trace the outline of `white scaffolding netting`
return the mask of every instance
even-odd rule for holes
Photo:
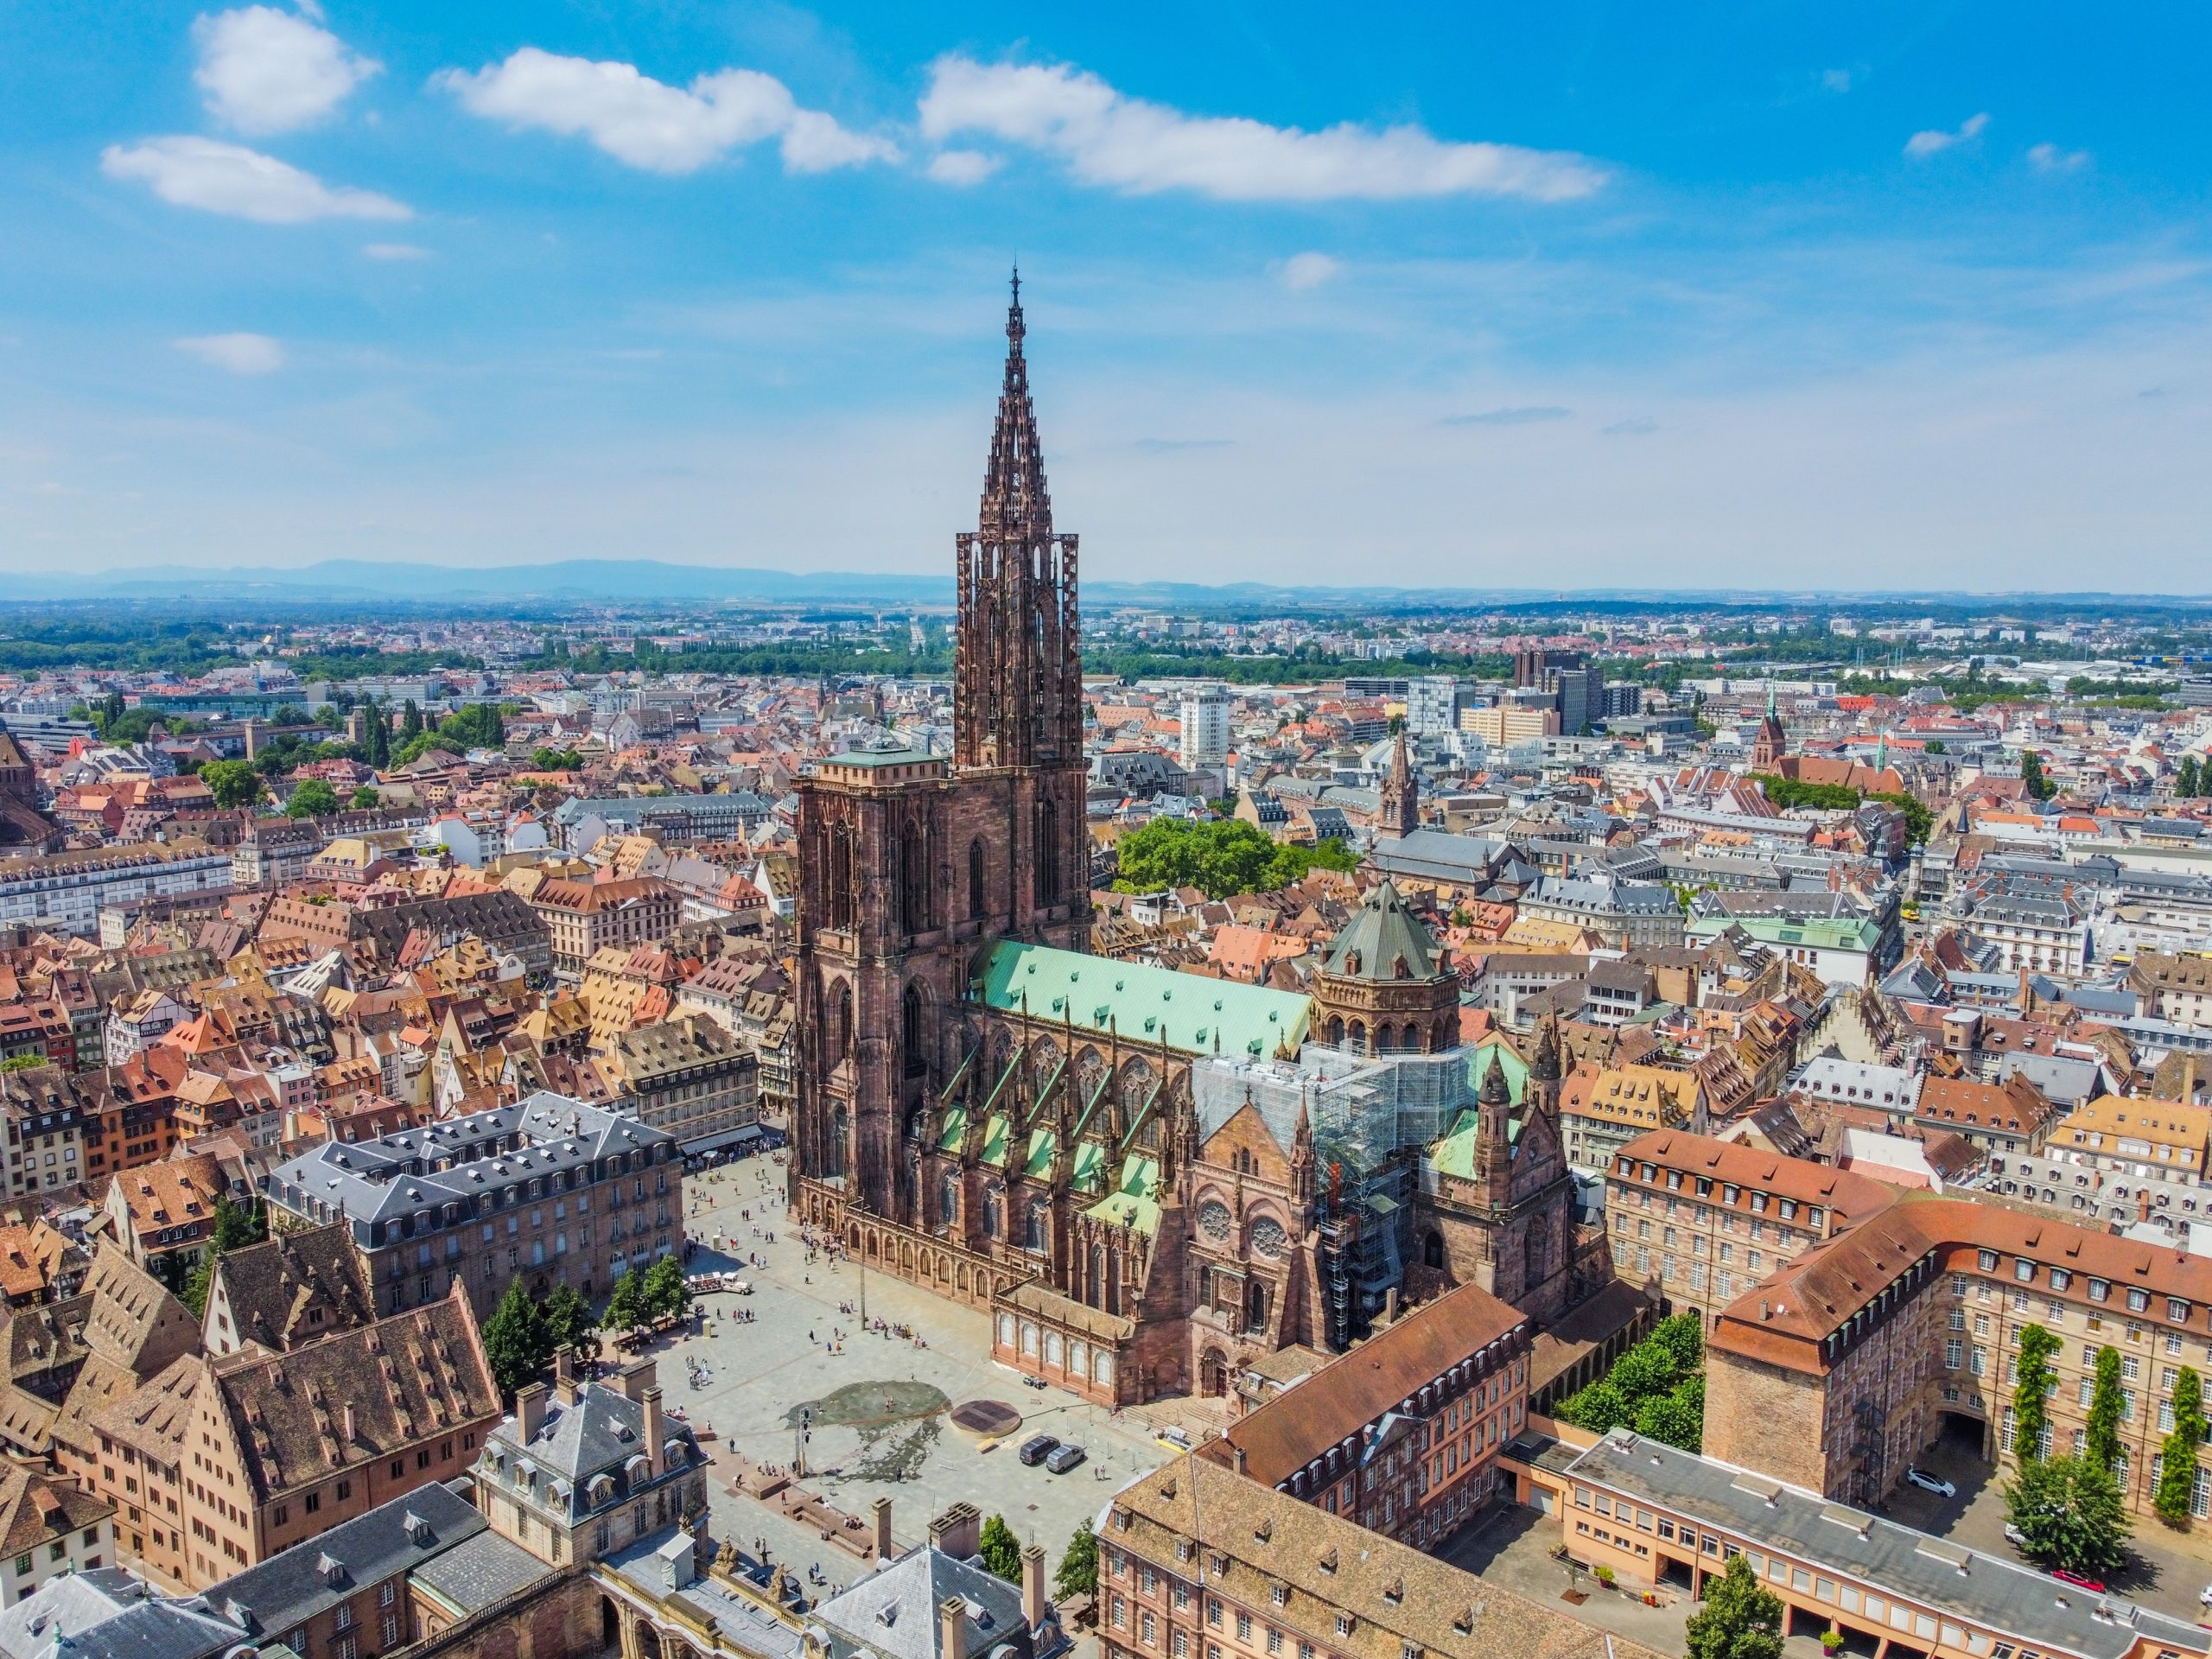
[[[1347,1178],[1363,1178],[1402,1149],[1424,1147],[1448,1131],[1459,1109],[1473,1103],[1467,1078],[1466,1050],[1455,1048],[1440,1054],[1356,1055],[1309,1041],[1294,1061],[1209,1058],[1192,1063],[1192,1088],[1202,1135],[1211,1135],[1250,1100],[1277,1142],[1287,1150],[1292,1144],[1301,1105],[1311,1122],[1319,1167],[1340,1163]]]

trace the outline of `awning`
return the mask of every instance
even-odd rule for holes
[[[683,1150],[686,1156],[696,1156],[763,1139],[763,1131],[757,1126],[748,1125],[738,1128],[683,1142]]]

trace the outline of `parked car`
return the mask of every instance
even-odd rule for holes
[[[2101,1593],[2107,1587],[2104,1582],[2066,1569],[2053,1568],[2050,1576],[2062,1581],[2091,1592]]]
[[[1923,1490],[1945,1498],[1952,1498],[1957,1495],[1955,1484],[1914,1466],[1909,1466],[1905,1475],[1907,1481]]]
[[[1061,1444],[1055,1436],[1039,1433],[1022,1443],[1018,1454],[1020,1463],[1027,1466],[1033,1466],[1045,1460]]]
[[[2200,1605],[2208,1607],[2212,1607],[2212,1583],[2209,1583],[2200,1593]]]
[[[1057,1474],[1065,1472],[1075,1467],[1084,1460],[1086,1454],[1084,1447],[1071,1443],[1063,1443],[1052,1451],[1044,1462],[1048,1471]]]

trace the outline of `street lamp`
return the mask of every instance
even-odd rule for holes
[[[864,1243],[855,1248],[855,1260],[859,1271],[858,1306],[861,1332],[865,1334],[867,1327],[865,1261]],[[864,1200],[855,1198],[848,1205],[847,1215],[866,1215],[867,1206]]]

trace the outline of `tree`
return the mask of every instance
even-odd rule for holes
[[[2085,1458],[2062,1456],[2026,1462],[2004,1492],[2009,1522],[2022,1534],[2024,1552],[2041,1564],[2098,1577],[2115,1573],[2126,1564],[2129,1522],[2117,1481],[2110,1471]]]
[[[218,809],[227,811],[250,806],[262,799],[266,791],[264,780],[251,762],[241,760],[209,761],[201,767],[199,776],[209,787]]]
[[[1686,1450],[1697,1451],[1701,1447],[1704,1392],[1702,1338],[1697,1314],[1675,1315],[1661,1321],[1646,1338],[1618,1358],[1605,1376],[1560,1402],[1556,1414],[1576,1426],[1599,1432],[1624,1427]]]
[[[2021,764],[2024,788],[2030,798],[2037,801],[2047,800],[2056,792],[2056,788],[2045,774],[2041,758],[2034,750],[2023,750]]]
[[[2207,1427],[2201,1379],[2194,1368],[2183,1367],[2177,1380],[2173,1399],[2174,1427],[2163,1443],[2162,1456],[2154,1496],[2154,1508],[2160,1519],[2176,1529],[2187,1526],[2193,1513],[2198,1451],[2205,1438]]]
[[[595,1332],[596,1321],[589,1305],[573,1287],[564,1282],[556,1287],[543,1305],[543,1313],[550,1341],[556,1350],[566,1348],[585,1360],[595,1359],[601,1348]]]
[[[993,1514],[986,1522],[981,1533],[980,1553],[983,1566],[995,1574],[1009,1582],[1019,1584],[1022,1577],[1020,1541],[1001,1514]]]
[[[2116,1348],[2107,1344],[2099,1350],[2096,1358],[2094,1389],[2088,1414],[2082,1457],[2108,1472],[2115,1472],[2122,1453],[2119,1429],[2121,1415],[2121,1357]]]
[[[391,735],[388,718],[380,704],[371,703],[367,711],[365,761],[373,769],[380,772],[390,766],[391,755]]]
[[[1764,1587],[1753,1574],[1748,1557],[1739,1553],[1730,1557],[1722,1573],[1707,1579],[1704,1605],[1688,1619],[1685,1631],[1685,1652],[1688,1659],[1779,1659],[1783,1650],[1782,1630],[1783,1610],[1780,1599]]]
[[[644,1274],[640,1283],[641,1299],[649,1315],[653,1318],[675,1318],[682,1316],[691,1299],[681,1263],[673,1255],[653,1262]]]
[[[601,1323],[603,1328],[623,1332],[647,1323],[651,1316],[645,1303],[639,1271],[633,1267],[625,1270],[611,1289]]]
[[[1637,1408],[1633,1426],[1639,1435],[1695,1453],[1701,1447],[1705,1381],[1702,1376],[1691,1376],[1669,1392],[1647,1398]]]
[[[1071,1539],[1056,1573],[1054,1586],[1055,1600],[1065,1601],[1076,1596],[1093,1596],[1096,1592],[1098,1543],[1091,1522],[1087,1518],[1082,1522]]]
[[[561,748],[542,746],[532,753],[531,763],[533,769],[543,771],[571,771],[579,769],[583,762],[581,752],[573,747]]]
[[[403,742],[420,735],[424,731],[424,721],[421,710],[415,701],[410,698],[404,701],[401,717],[400,735]]]
[[[1928,754],[1940,755],[1947,753],[1947,745],[1942,738],[1934,738],[1927,741],[1923,746],[1923,752]]]
[[[2041,1457],[2043,1441],[2048,1427],[2047,1397],[2056,1384],[2049,1363],[2062,1345],[2059,1338],[2042,1325],[2031,1324],[2022,1329],[2013,1400],[2015,1457],[2024,1466]]]
[[[294,790],[286,807],[286,817],[297,819],[331,815],[340,809],[334,790],[327,782],[321,779],[310,778],[301,782]]]
[[[552,1344],[545,1319],[538,1303],[526,1294],[518,1275],[492,1315],[482,1323],[480,1337],[493,1376],[505,1395],[511,1397],[536,1376],[550,1356]]]
[[[2174,792],[2177,798],[2190,798],[2197,795],[2202,774],[2197,760],[2194,755],[2185,755],[2180,765]]]
[[[350,805],[356,810],[372,809],[379,805],[382,798],[378,791],[372,786],[365,785],[356,788],[350,798]]]

